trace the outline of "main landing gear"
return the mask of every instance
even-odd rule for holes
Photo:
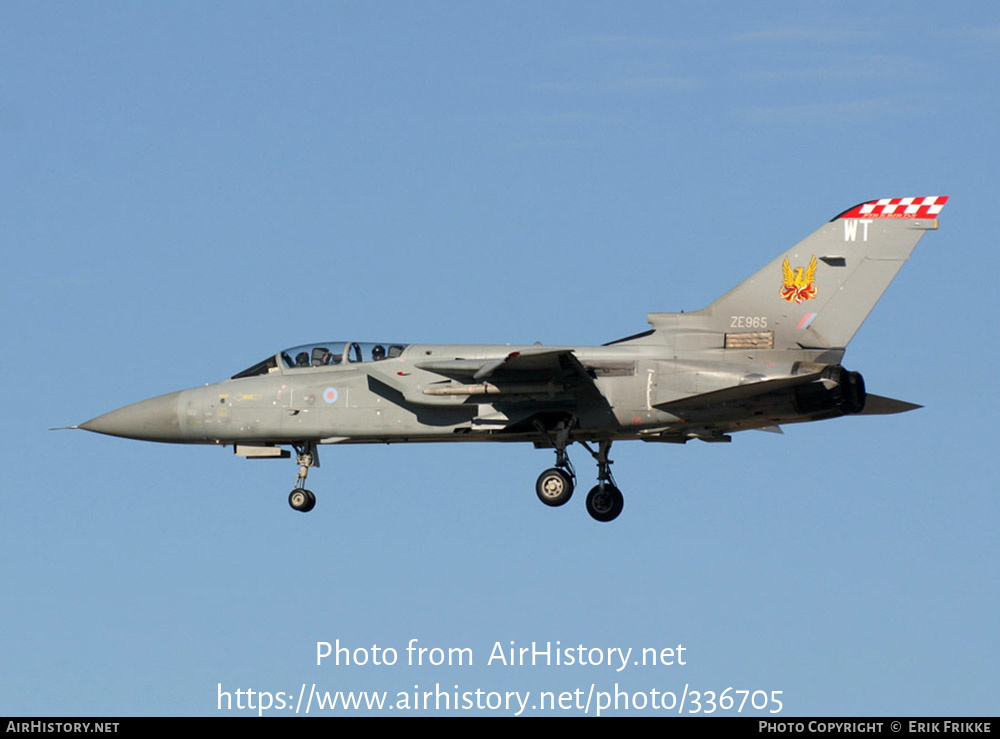
[[[549,506],[556,507],[565,504],[571,497],[575,486],[574,482],[575,476],[571,470],[558,467],[554,467],[546,470],[540,475],[536,483],[536,493],[541,502]]]
[[[305,488],[305,484],[309,468],[313,466],[319,467],[318,451],[314,442],[309,442],[301,444],[293,444],[297,457],[299,468],[295,486],[289,495],[289,504],[294,510],[305,513],[311,511],[316,503],[316,497],[313,492]]]
[[[560,422],[556,429],[554,438],[543,429],[556,451],[556,466],[546,470],[541,474],[536,482],[536,493],[541,502],[549,506],[555,507],[563,505],[569,501],[574,490],[576,474],[566,452],[569,436],[569,424],[565,422]]]
[[[612,441],[603,439],[599,443],[597,453],[585,442],[580,442],[596,460],[598,464],[598,485],[591,489],[586,499],[586,507],[589,514],[597,521],[608,522],[617,518],[623,510],[624,500],[621,492],[616,485],[610,470],[611,461],[608,456]]]
[[[536,482],[536,493],[541,502],[552,507],[560,506],[569,501],[574,491],[576,476],[566,450],[569,443],[569,424],[562,422],[556,427],[554,436],[545,429],[541,429],[556,451],[556,466],[548,469],[541,473]],[[610,469],[612,462],[607,456],[612,444],[611,440],[603,440],[598,443],[598,450],[594,450],[583,440],[579,441],[598,463],[598,485],[591,489],[586,498],[586,510],[596,521],[609,522],[618,517],[623,510],[624,500],[622,494],[614,482]]]

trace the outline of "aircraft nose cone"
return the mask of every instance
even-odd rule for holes
[[[135,403],[110,412],[80,424],[79,428],[98,433],[134,439],[154,441],[182,441],[179,414],[179,391]]]

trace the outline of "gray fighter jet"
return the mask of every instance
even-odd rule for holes
[[[781,430],[779,426],[855,414],[887,414],[911,410],[920,406],[866,393],[862,376],[841,366],[845,348],[926,230],[935,230],[946,196],[873,200],[848,209],[704,309],[692,313],[649,313],[650,330],[598,346],[427,345],[398,342],[323,341],[282,350],[221,382],[148,399],[99,416],[76,427],[103,434],[150,441],[231,446],[237,455],[252,458],[288,458],[295,450],[299,474],[288,501],[296,511],[311,511],[317,498],[305,486],[310,467],[319,467],[319,444],[485,441],[528,442],[555,452],[555,465],[538,476],[535,493],[546,506],[561,506],[571,498],[577,478],[566,450],[576,441],[597,461],[597,485],[587,494],[586,509],[597,521],[611,521],[621,513],[624,501],[611,472],[610,448],[616,440],[730,442],[732,432],[750,429]]]

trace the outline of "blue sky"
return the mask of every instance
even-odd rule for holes
[[[3,225],[4,411],[0,516],[4,594],[0,715],[218,715],[218,691],[411,691],[605,691],[782,691],[782,715],[995,715],[998,611],[996,416],[995,233],[1000,12],[993,3],[758,3],[751,18],[723,3],[4,3],[0,11],[0,215]],[[844,364],[864,373],[870,391],[923,404],[917,413],[788,427],[784,436],[747,431],[728,445],[615,445],[612,458],[627,507],[613,525],[596,524],[576,499],[560,510],[541,507],[531,488],[552,453],[514,445],[327,447],[309,481],[320,502],[308,517],[291,512],[285,500],[296,473],[291,462],[248,462],[214,448],[146,444],[76,432],[48,432],[143,398],[225,378],[281,348],[322,339],[595,344],[644,330],[646,312],[700,309],[843,209],[875,197],[950,195],[938,232],[929,234],[851,345]],[[487,666],[493,646],[510,642],[627,649],[685,647],[685,666]],[[399,650],[400,665],[316,666],[317,640]],[[427,647],[469,647],[474,664],[441,669],[403,665],[412,638]],[[592,476],[589,457],[571,449],[580,477]]]

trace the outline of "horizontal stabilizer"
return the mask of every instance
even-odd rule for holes
[[[921,408],[924,406],[903,401],[871,394],[867,394],[864,409],[860,415],[884,415],[901,413]]]

